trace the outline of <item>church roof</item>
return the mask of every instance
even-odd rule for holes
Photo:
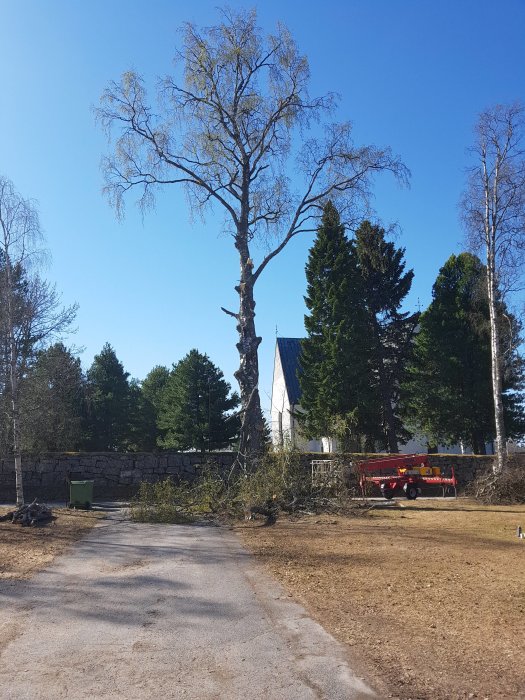
[[[299,361],[301,349],[301,338],[277,338],[277,344],[287,391],[289,401],[291,405],[296,405],[300,403],[301,391],[298,376],[300,369]]]

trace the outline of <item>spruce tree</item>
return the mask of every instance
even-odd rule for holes
[[[377,394],[377,401],[380,409],[378,430],[380,447],[392,452],[398,452],[398,441],[406,442],[410,437],[399,416],[400,388],[405,379],[407,366],[412,350],[412,342],[419,315],[400,311],[403,301],[410,290],[413,278],[413,270],[405,271],[404,248],[396,248],[394,244],[386,240],[384,229],[365,220],[357,230],[355,236],[355,245],[368,319],[368,332],[371,345],[371,380]]]
[[[152,448],[161,444],[165,431],[161,430],[159,426],[159,414],[162,395],[170,376],[170,370],[164,366],[156,365],[148,374],[144,380],[140,383],[140,395],[137,402],[143,422],[147,423],[147,442],[152,444]]]
[[[309,313],[305,317],[306,339],[302,341],[300,384],[301,388],[301,406],[305,413],[300,417],[305,435],[312,438],[337,435],[341,439],[346,432],[343,448],[359,449],[362,435],[373,440],[370,430],[376,409],[370,385],[369,368],[370,351],[366,312],[354,245],[347,238],[337,210],[329,201],[325,206],[320,226],[306,266],[307,290],[305,301]]]
[[[420,320],[420,329],[415,340],[414,359],[406,386],[405,414],[407,419],[435,443],[451,444],[460,442],[471,447],[475,453],[485,453],[485,443],[494,440],[495,431],[491,384],[490,324],[486,288],[485,267],[477,257],[468,253],[452,255],[441,269],[433,287],[433,301]],[[523,410],[521,406],[523,383],[523,363],[516,350],[519,339],[518,321],[499,302],[499,322],[504,351],[505,363],[503,368],[505,420],[509,428],[509,436],[521,436],[523,432]]]
[[[130,408],[129,419],[129,430],[126,443],[126,449],[133,452],[150,452],[156,449],[158,432],[156,423],[157,419],[155,410],[153,406],[146,398],[142,390],[142,386],[140,381],[134,378],[129,381],[129,404]]]
[[[131,421],[131,396],[130,387],[128,382],[129,374],[118,359],[110,344],[106,342],[100,354],[96,355],[92,365],[87,372],[88,388],[88,427],[89,435],[87,440],[88,448],[97,451],[127,450],[130,445]]]
[[[229,413],[239,405],[239,398],[236,393],[230,394],[230,384],[225,381],[221,370],[212,363],[208,357],[193,349],[180,362],[175,365],[160,395],[159,402],[158,425],[165,435],[159,439],[159,444],[164,448],[180,450],[197,450],[201,452],[211,451],[229,446],[239,436],[240,422],[238,416]]]

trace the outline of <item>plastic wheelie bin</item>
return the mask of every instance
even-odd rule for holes
[[[93,501],[93,490],[94,480],[82,480],[80,481],[70,481],[70,495],[68,507],[71,508],[76,508],[91,509]]]

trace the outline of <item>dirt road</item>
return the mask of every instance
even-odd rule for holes
[[[197,700],[263,697],[269,700],[323,698],[332,700],[370,697],[373,693],[349,667],[345,650],[263,573],[228,530],[202,526],[145,525],[109,519],[96,528],[69,553],[26,582],[3,581],[0,586],[0,696],[3,700],[79,698],[193,698]]]

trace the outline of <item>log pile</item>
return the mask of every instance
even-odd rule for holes
[[[44,504],[37,503],[36,499],[30,504],[25,504],[12,511],[0,517],[0,521],[6,521],[24,526],[34,526],[51,522],[56,519],[49,507]]]

